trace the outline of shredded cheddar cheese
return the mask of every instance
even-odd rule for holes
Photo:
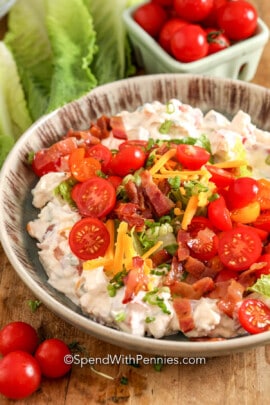
[[[181,226],[183,230],[187,230],[188,225],[191,223],[192,219],[194,216],[198,207],[198,195],[192,195],[189,200],[186,208],[184,212],[184,214]]]
[[[176,149],[170,149],[163,155],[159,158],[157,162],[153,165],[149,171],[151,174],[152,175],[158,172],[171,158],[175,156],[176,152]]]
[[[232,161],[227,161],[216,163],[213,166],[220,168],[227,169],[231,168],[235,168],[243,166],[247,166],[249,164],[244,160],[230,160]]]

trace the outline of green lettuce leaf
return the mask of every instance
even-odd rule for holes
[[[11,53],[4,43],[0,41],[0,58],[1,62],[0,67],[0,167],[14,143],[19,137],[32,123],[26,104],[25,98],[18,73],[17,66]]]
[[[248,288],[249,291],[256,292],[260,294],[270,298],[270,275],[263,275],[258,279],[257,279],[256,283],[252,286]]]
[[[53,71],[53,57],[45,23],[46,9],[46,0],[18,0],[12,8],[9,14],[8,25],[8,30],[4,40],[7,46],[11,49],[18,67],[18,71],[20,76],[25,94],[28,107],[33,120],[38,119],[47,109],[51,86],[51,79]]]
[[[83,0],[88,8],[90,13],[93,17],[94,27],[97,33],[97,43],[99,50],[94,59],[91,68],[98,81],[99,84],[102,84],[122,79],[135,73],[135,67],[132,62],[131,49],[124,24],[122,22],[121,17],[125,8],[133,4],[140,3],[142,1],[128,0],[117,0],[113,1],[103,0]]]
[[[66,0],[47,0],[47,16],[46,20],[53,57],[53,71],[51,76],[50,97],[47,112],[53,110],[66,103],[78,98],[96,86],[97,82],[89,67],[97,50],[96,43],[96,34],[93,27],[93,20],[89,13],[87,8],[82,0],[69,0],[67,5]]]

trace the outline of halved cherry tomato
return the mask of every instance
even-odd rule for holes
[[[255,334],[270,330],[270,308],[263,302],[257,299],[253,299],[249,298],[249,299],[244,300],[239,308],[238,313],[239,322],[246,331],[252,334]]]
[[[243,207],[238,209],[234,209],[231,213],[231,218],[233,221],[245,224],[254,222],[256,220],[260,213],[260,205],[258,201],[254,201]]]
[[[234,180],[234,175],[230,172],[221,168],[219,168],[213,165],[206,165],[207,170],[210,172],[211,176],[210,181],[212,181],[218,188],[222,189],[228,187]]]
[[[210,202],[208,206],[208,217],[211,223],[218,229],[222,231],[226,231],[230,229],[232,229],[232,223],[229,210],[228,209],[226,205],[225,200],[222,195],[218,197],[220,198],[214,199],[216,200]]]
[[[206,227],[206,228],[198,231],[197,235],[191,238],[191,236],[187,241],[187,245],[190,250],[190,255],[200,260],[205,261],[212,259],[217,254],[218,250],[218,238],[216,234],[210,229]]]
[[[257,200],[260,204],[261,209],[264,210],[270,209],[270,181],[266,179],[259,179],[258,181],[259,189],[257,195]]]
[[[99,144],[89,147],[91,148],[86,149],[85,157],[90,157],[94,158],[100,162],[101,164],[101,170],[105,173],[107,173],[109,163],[112,158],[112,153],[109,148],[100,143]]]
[[[258,181],[250,177],[241,177],[234,180],[229,187],[228,192],[230,205],[229,208],[234,209],[241,208],[247,205],[256,199],[258,192],[259,188]]]
[[[77,148],[70,154],[69,163],[71,172],[74,178],[80,182],[84,182],[90,178],[97,175],[97,174],[101,169],[101,163],[96,159],[92,157],[85,157],[85,148]]]
[[[268,232],[262,229],[257,228],[254,226],[244,224],[240,223],[238,223],[234,224],[238,227],[245,227],[250,228],[255,232],[256,232],[259,237],[262,240],[260,241],[264,241],[266,240],[268,236]]]
[[[50,147],[46,149],[42,149],[35,153],[34,158],[32,163],[32,167],[35,174],[40,177],[49,172],[55,172],[61,170],[61,158],[70,154],[74,150],[76,150],[77,146],[76,140],[74,137],[70,137],[57,142]]]
[[[258,278],[262,275],[269,275],[270,273],[270,254],[268,253],[269,254],[264,254],[259,257],[257,261],[259,263],[265,262],[265,265],[260,269],[256,270],[256,272],[255,273]]]
[[[247,269],[254,263],[255,263],[261,254],[262,250],[262,244],[261,240],[257,234],[251,228],[243,227],[236,227],[232,229],[224,232],[220,235],[219,242],[218,252],[220,259],[224,266],[230,269],[238,271],[242,271]]]
[[[134,146],[130,146],[121,149],[112,159],[110,163],[110,170],[111,174],[117,175],[123,177],[129,174],[134,172],[144,166],[144,164],[146,159],[146,155],[144,151],[143,151],[141,147]]]
[[[109,245],[110,240],[110,236],[108,231],[106,227],[103,222],[96,218],[87,217],[82,219],[75,223],[70,232],[69,237],[69,244],[72,251],[79,259],[84,260],[91,260],[99,257],[104,256]]]
[[[186,168],[190,170],[197,170],[208,161],[210,157],[210,153],[203,148],[195,145],[182,144],[178,144],[180,145],[177,145],[176,153],[176,157],[179,162]]]
[[[76,191],[72,196],[74,199],[81,215],[102,218],[106,216],[114,207],[116,202],[116,192],[114,187],[108,180],[95,176],[84,182],[80,184]]]
[[[255,221],[253,222],[253,226],[257,228],[265,231],[270,232],[270,210],[264,210],[266,211],[262,211]]]
[[[207,228],[214,230],[213,224],[212,224],[208,218],[201,216],[194,216],[191,221],[191,222],[188,226],[187,230],[191,237],[195,237],[199,231],[200,230]]]

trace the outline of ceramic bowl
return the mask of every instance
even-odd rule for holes
[[[238,42],[226,49],[193,62],[187,63],[180,63],[165,51],[161,47],[154,38],[153,38],[138,25],[133,18],[133,14],[138,5],[126,9],[123,14],[123,20],[133,47],[136,60],[138,66],[142,67],[147,74],[166,73],[180,73],[203,74],[248,81],[252,80],[255,74],[265,45],[269,38],[269,29],[261,19],[258,19],[258,28],[253,36],[245,40]]]
[[[26,233],[26,223],[37,215],[31,203],[31,191],[36,179],[26,161],[29,152],[49,145],[54,142],[70,128],[83,129],[88,128],[90,122],[103,114],[112,115],[125,109],[131,111],[146,102],[157,100],[165,103],[172,97],[179,99],[183,102],[200,108],[205,112],[213,108],[230,117],[240,109],[250,114],[254,123],[259,127],[270,131],[270,90],[255,85],[234,80],[185,74],[166,74],[135,77],[98,87],[83,97],[38,120],[17,142],[7,158],[1,172],[0,183],[0,232],[2,245],[13,267],[23,281],[35,295],[40,300],[52,311],[71,324],[100,339],[125,348],[145,353],[179,356],[214,356],[223,355],[270,343],[270,332],[220,341],[206,342],[189,342],[180,335],[174,335],[160,340],[147,337],[139,337],[115,330],[95,322],[81,312],[80,308],[48,284],[46,274],[39,261],[35,241]]]

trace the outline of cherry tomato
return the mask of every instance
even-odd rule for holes
[[[251,228],[243,227],[237,227],[230,230],[224,232],[220,235],[219,242],[218,252],[220,259],[224,266],[230,269],[238,271],[242,271],[248,269],[253,263],[257,261],[262,251],[262,243],[260,237]]]
[[[179,16],[180,17],[190,22],[197,22],[201,21],[206,18],[213,8],[213,5],[214,1],[212,0],[174,0],[174,1],[173,5],[176,12]]]
[[[257,27],[258,14],[254,6],[248,2],[243,0],[239,0],[237,1],[230,1],[220,8],[218,12],[218,24],[221,29],[224,30],[225,35],[232,40],[239,41],[247,38],[253,35]]]
[[[258,279],[261,275],[269,275],[270,273],[270,254],[268,253],[269,254],[264,254],[259,257],[257,261],[258,263],[265,262],[265,265],[260,269],[256,270],[256,273],[255,273]]]
[[[179,30],[172,35],[171,42],[171,49],[172,53],[176,60],[185,63],[192,62],[202,58],[206,56],[208,52],[208,45],[205,32],[199,25],[191,24],[187,24],[182,26]]]
[[[117,189],[121,184],[123,179],[121,178],[123,177],[118,176],[110,175],[112,176],[108,176],[107,180],[113,185],[116,190],[117,190]]]
[[[199,231],[200,230],[207,228],[213,230],[214,230],[213,224],[212,224],[208,218],[201,216],[194,216],[191,221],[191,222],[188,226],[187,230],[189,234],[193,237],[195,237]]]
[[[191,238],[187,241],[187,245],[190,250],[190,254],[191,256],[203,261],[207,261],[211,259],[217,255],[218,249],[218,238],[216,234],[210,229],[206,227],[206,228],[198,231],[197,235]]]
[[[108,148],[100,143],[86,149],[85,157],[90,157],[94,158],[100,162],[101,164],[101,170],[105,173],[107,173],[108,168],[110,161],[112,158],[112,153],[109,148]]]
[[[181,144],[177,145],[176,153],[176,157],[179,162],[186,168],[190,170],[197,170],[208,161],[210,157],[210,153],[203,148],[200,147],[195,145]]]
[[[69,372],[72,366],[70,362],[71,356],[71,352],[68,346],[61,340],[56,338],[51,338],[53,339],[48,339],[42,342],[36,350],[35,357],[40,367],[42,375],[43,375],[49,378],[58,378],[63,376]]]
[[[263,302],[257,299],[251,298],[244,300],[239,308],[238,313],[239,322],[246,331],[252,334],[255,334],[270,330],[270,308]]]
[[[208,206],[208,217],[212,224],[218,229],[222,231],[226,231],[230,229],[232,229],[232,223],[229,210],[228,209],[225,202],[224,198],[222,196],[218,196],[220,197],[216,199],[215,200],[210,202]]]
[[[0,354],[5,355],[8,353],[16,350],[20,350],[25,351],[33,354],[35,350],[38,345],[39,339],[36,330],[32,326],[25,322],[15,321],[16,322],[11,322],[6,325],[1,329],[0,334]]]
[[[210,27],[217,26],[217,21],[219,9],[229,1],[227,0],[214,0],[213,7],[210,12],[207,16],[202,22],[202,25],[206,27]]]
[[[37,360],[30,354],[24,351],[17,350],[9,353],[0,360],[0,393],[10,399],[22,399],[29,396],[39,388],[41,381],[41,371]]]
[[[259,178],[258,183],[259,188],[257,196],[257,200],[260,204],[261,209],[264,210],[270,209],[270,181],[265,179],[260,179]]]
[[[144,151],[143,151],[141,147],[134,146],[130,146],[121,149],[112,159],[110,165],[111,174],[117,175],[123,177],[129,174],[134,172],[144,166],[145,161],[146,159],[146,155]]]
[[[90,178],[97,175],[98,171],[101,171],[101,163],[96,159],[92,157],[85,157],[85,148],[77,148],[70,154],[69,161],[70,170],[74,178],[80,182],[84,182]]]
[[[34,158],[32,163],[32,167],[35,174],[39,177],[50,172],[55,172],[60,170],[61,164],[61,158],[68,155],[77,148],[76,141],[74,137],[70,137],[62,140],[54,144],[50,147],[46,149],[43,149],[35,153]]]
[[[104,256],[109,244],[110,240],[109,232],[103,222],[96,218],[87,217],[82,219],[75,223],[70,232],[69,237],[69,244],[72,251],[76,256],[82,260],[91,260],[100,257]]]
[[[130,146],[134,146],[140,148],[145,152],[148,145],[148,141],[144,140],[135,139],[133,140],[128,140],[121,143],[118,148],[119,148],[119,151],[124,150],[122,149],[129,148]]]
[[[220,189],[228,187],[233,181],[234,179],[234,175],[228,171],[221,168],[219,168],[213,165],[206,165],[207,170],[210,172],[211,176],[210,180]]]
[[[154,37],[157,37],[163,25],[167,19],[167,14],[165,10],[159,4],[153,3],[148,3],[140,6],[136,9],[133,15],[134,20],[150,35]]]
[[[237,279],[239,274],[238,272],[233,270],[224,268],[225,269],[220,270],[215,278],[215,282],[218,283],[227,281],[233,279]]]
[[[208,45],[209,43],[208,50],[208,55],[218,52],[229,47],[230,45],[230,41],[222,31],[214,28],[208,28],[207,30],[206,28],[207,39]]]
[[[255,200],[259,189],[258,183],[255,179],[248,177],[241,177],[234,180],[229,187],[228,192],[230,204],[229,208],[232,209],[242,208]]]
[[[255,221],[253,222],[253,226],[257,228],[265,231],[270,232],[270,210],[264,210],[266,211],[262,211]]]
[[[258,201],[254,201],[245,206],[241,208],[236,209],[232,211],[231,212],[231,219],[236,222],[239,222],[245,224],[251,223],[255,221],[258,217],[260,213],[260,205]]]
[[[172,53],[171,48],[171,39],[173,34],[179,30],[182,26],[187,24],[187,22],[179,18],[172,18],[166,22],[165,23],[161,29],[160,33],[159,34],[158,41],[160,45],[164,50],[170,54]]]
[[[114,207],[116,202],[116,194],[115,189],[111,183],[107,180],[99,177],[93,177],[88,180],[82,183],[77,189],[72,196],[75,200],[76,204],[81,215],[102,218],[106,216]]]
[[[256,232],[259,237],[263,243],[267,238],[268,236],[268,232],[264,230],[257,228],[253,226],[248,225],[240,223],[236,223],[236,226],[239,227],[245,227],[253,229],[251,230],[255,232]]]
[[[171,6],[173,4],[173,0],[152,0],[152,3],[155,3],[160,5],[164,7]]]

